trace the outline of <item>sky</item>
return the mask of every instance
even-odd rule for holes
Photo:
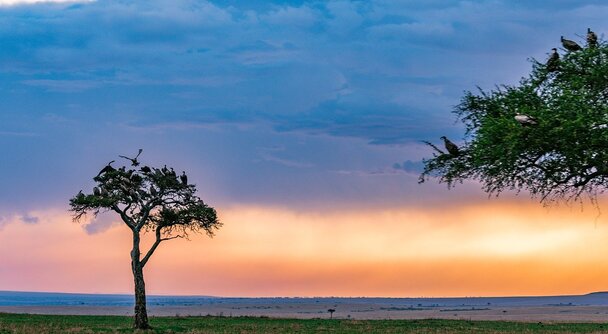
[[[129,269],[129,231],[110,213],[79,224],[71,221],[67,200],[81,189],[91,191],[94,176],[108,161],[143,150],[142,162],[186,171],[205,201],[216,208],[224,225],[213,239],[203,236],[163,243],[145,270],[148,293],[232,296],[480,296],[566,294],[608,290],[608,264],[602,256],[608,252],[608,218],[592,206],[559,206],[548,208],[528,199],[525,193],[489,199],[474,181],[450,189],[434,180],[418,185],[421,160],[432,155],[422,140],[436,142],[444,134],[457,142],[464,131],[451,112],[465,91],[515,83],[531,69],[529,58],[545,60],[551,48],[559,46],[560,35],[580,41],[589,26],[601,37],[608,31],[608,5],[603,1],[450,1],[373,0],[369,1],[149,0],[66,1],[0,0],[0,247],[0,290],[127,293],[133,290]]]

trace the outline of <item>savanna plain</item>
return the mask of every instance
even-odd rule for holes
[[[342,333],[608,333],[608,325],[597,323],[538,323],[493,321],[443,320],[438,319],[418,320],[356,320],[334,319],[285,319],[261,317],[235,317],[198,316],[194,317],[155,317],[151,319],[152,330],[135,332],[140,333],[189,333],[193,334],[214,333]],[[133,333],[131,316],[89,316],[12,314],[0,313],[0,334],[23,333],[27,334],[68,333]]]

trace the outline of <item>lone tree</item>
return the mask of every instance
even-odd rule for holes
[[[466,131],[457,151],[444,139],[446,150],[426,141],[434,150],[433,157],[424,161],[425,167],[420,179],[422,183],[431,176],[450,186],[468,179],[480,181],[486,193],[497,195],[506,190],[529,191],[532,197],[539,198],[541,202],[562,200],[566,201],[580,200],[582,195],[589,195],[592,201],[608,187],[608,46],[603,42],[598,42],[595,34],[588,29],[587,42],[583,48],[573,41],[562,39],[563,48],[561,58],[556,48],[545,63],[533,60],[531,73],[516,85],[511,86],[503,85],[489,91],[479,89],[479,93],[466,92],[454,112],[464,124]]]
[[[81,221],[89,212],[96,216],[101,212],[112,211],[116,212],[132,233],[131,267],[134,279],[135,295],[135,318],[134,327],[138,329],[150,329],[147,316],[145,287],[143,269],[159,245],[165,241],[178,238],[188,238],[189,234],[204,232],[211,237],[221,224],[218,220],[215,209],[204,203],[196,194],[196,185],[189,184],[185,172],[178,176],[174,170],[165,166],[161,168],[145,166],[137,168],[140,164],[138,159],[141,150],[136,158],[122,157],[130,161],[130,167],[123,166],[118,168],[112,166],[113,161],[106,165],[93,180],[97,183],[90,194],[86,194],[81,191],[69,201],[74,221]],[[141,235],[146,232],[154,233],[155,241],[142,258],[140,248]]]

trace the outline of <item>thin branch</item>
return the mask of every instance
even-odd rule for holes
[[[154,243],[148,251],[145,256],[140,262],[143,268],[158,246],[163,240],[161,236],[161,226],[156,227],[156,239]]]
[[[177,235],[175,236],[163,238],[162,237],[161,241],[165,241],[174,239],[179,238],[186,238],[185,236],[181,235]]]

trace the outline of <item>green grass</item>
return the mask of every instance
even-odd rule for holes
[[[347,320],[313,319],[309,320],[243,317],[211,317],[154,317],[150,321],[154,329],[146,333],[186,333],[190,334],[219,333],[255,334],[260,333],[395,333],[608,333],[608,325],[589,323],[565,323],[547,324],[492,321],[440,320]],[[0,334],[23,333],[27,334],[68,333],[134,333],[131,328],[132,318],[122,316],[69,316],[47,315],[6,314],[0,313]]]

